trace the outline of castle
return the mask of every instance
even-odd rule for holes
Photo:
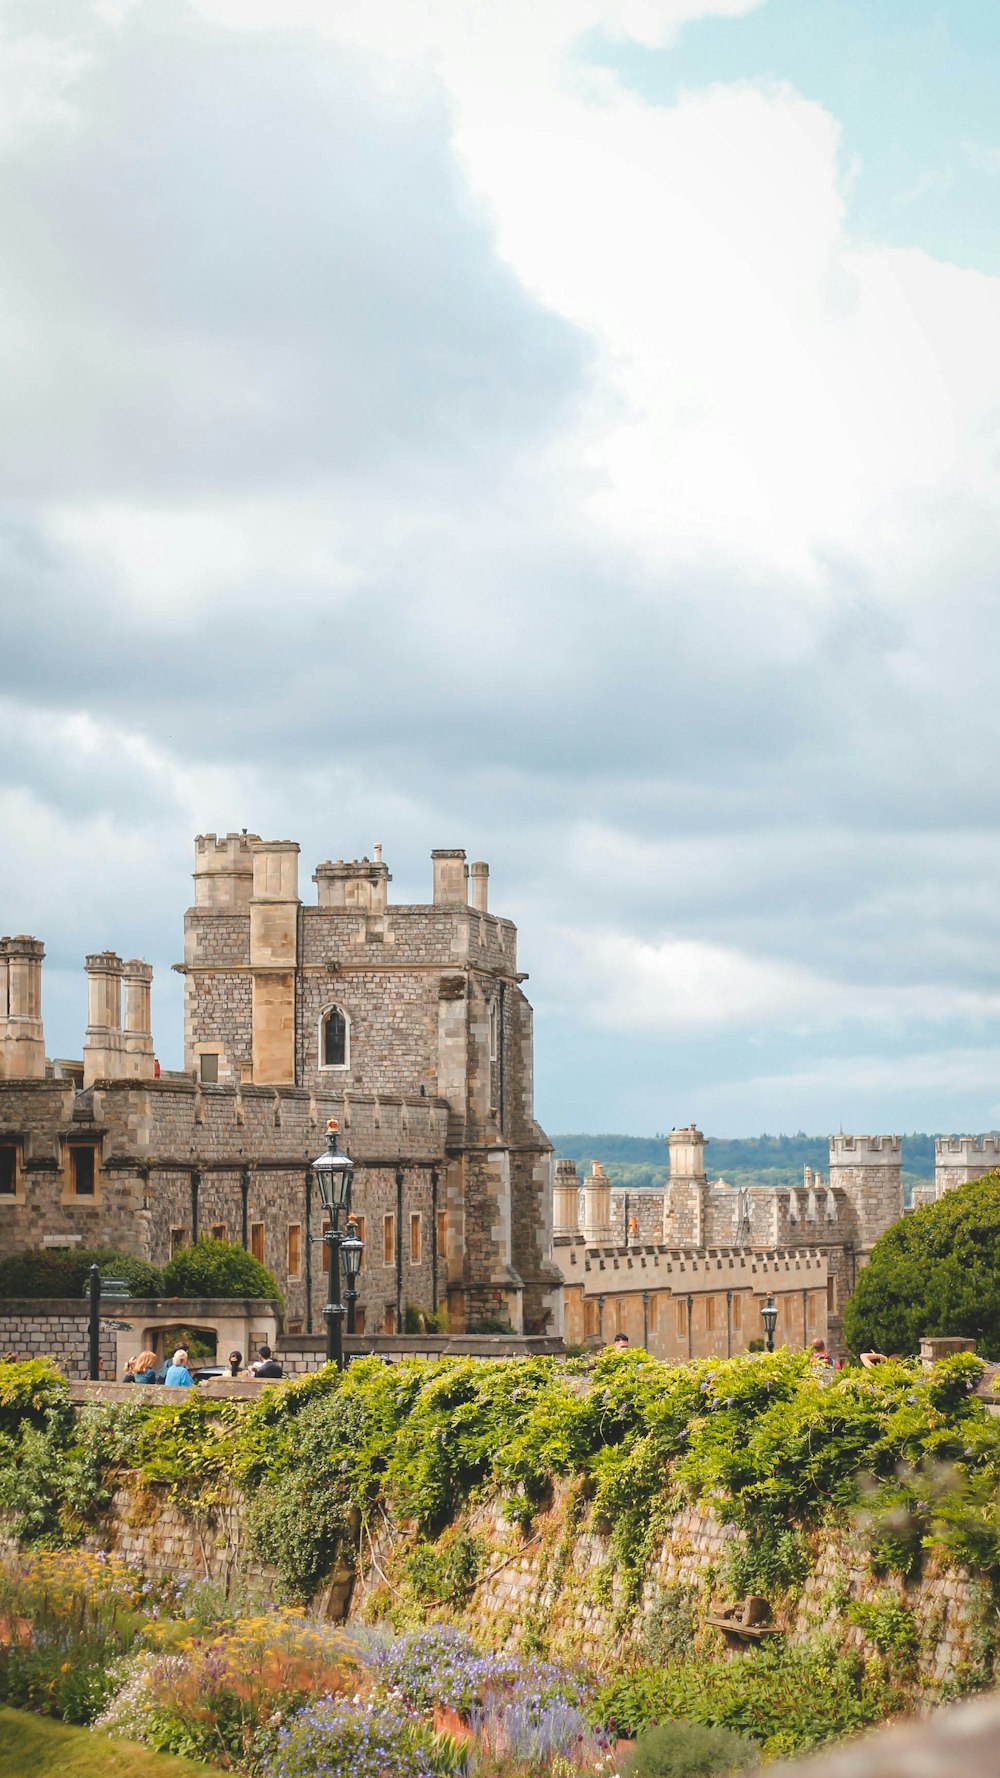
[[[706,1178],[704,1135],[693,1126],[672,1130],[667,1140],[670,1174],[662,1191],[614,1188],[598,1162],[582,1183],[572,1161],[556,1162],[554,1197],[554,1254],[564,1280],[564,1337],[575,1343],[623,1332],[661,1358],[679,1361],[692,1356],[728,1356],[764,1334],[761,1309],[770,1296],[777,1307],[776,1343],[800,1349],[821,1338],[842,1353],[841,1311],[877,1238],[904,1214],[901,1137],[842,1134],[830,1138],[828,1180],[807,1167],[802,1188],[750,1187],[738,1189]],[[1000,1137],[944,1137],[937,1139],[934,1184],[913,1189],[913,1206],[930,1201],[1000,1165]]]
[[[562,1285],[551,1259],[550,1145],[533,1117],[532,1012],[521,986],[514,925],[488,909],[488,866],[452,849],[433,852],[433,899],[429,905],[391,905],[380,846],[369,859],[320,863],[315,870],[316,902],[308,906],[298,896],[298,844],[243,833],[200,835],[195,842],[194,901],[184,918],[184,1070],[160,1070],[150,1027],[150,966],[105,950],[86,957],[89,1021],[79,1063],[46,1060],[41,1008],[43,944],[27,935],[0,940],[0,1237],[3,1249],[111,1243],[160,1263],[203,1232],[242,1242],[273,1271],[285,1296],[287,1332],[313,1332],[325,1301],[319,1205],[308,1164],[324,1146],[326,1119],[336,1116],[356,1165],[355,1200],[365,1246],[358,1307],[358,1331],[401,1331],[408,1304],[446,1312],[451,1330],[505,1322],[526,1333],[560,1330]]]
[[[735,1188],[706,1178],[704,1135],[691,1124],[669,1134],[669,1176],[663,1191],[614,1189],[598,1164],[582,1184],[572,1162],[557,1162],[533,1114],[532,1011],[522,989],[514,924],[488,911],[489,868],[458,850],[435,850],[430,904],[392,905],[380,846],[370,859],[319,863],[314,904],[298,897],[298,844],[241,833],[196,838],[193,903],[184,918],[184,1070],[160,1069],[150,1026],[151,966],[106,950],[86,957],[89,1015],[80,1061],[47,1060],[42,1021],[42,942],[26,935],[0,939],[0,1241],[3,1249],[115,1245],[161,1264],[204,1232],[242,1243],[274,1273],[285,1299],[285,1336],[318,1332],[325,1295],[322,1254],[314,1245],[325,1229],[310,1163],[324,1146],[326,1118],[337,1117],[356,1167],[355,1204],[365,1249],[357,1314],[358,1332],[400,1334],[410,1306],[442,1315],[450,1333],[510,1326],[516,1333],[561,1335],[574,1344],[622,1333],[667,1360],[740,1351],[763,1333],[761,1307],[774,1298],[777,1342],[800,1348],[821,1337],[840,1348],[840,1312],[876,1239],[904,1213],[900,1136],[833,1136],[827,1180],[808,1169],[801,1189]],[[935,1184],[913,1193],[921,1203],[1000,1164],[1000,1137],[939,1138]]]

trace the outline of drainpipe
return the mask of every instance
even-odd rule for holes
[[[727,1304],[727,1358],[732,1356],[732,1309],[733,1293],[732,1289],[728,1289],[726,1294]]]
[[[438,1191],[439,1177],[437,1167],[432,1167],[430,1173],[431,1201],[431,1248],[432,1270],[432,1310],[436,1314],[438,1306],[438,1235],[437,1230],[438,1208]]]
[[[304,1175],[305,1189],[305,1309],[304,1325],[306,1334],[311,1334],[313,1330],[312,1293],[312,1170],[307,1168]]]
[[[196,1169],[192,1169],[190,1177],[190,1194],[192,1242],[197,1243],[199,1236],[199,1194],[201,1179],[200,1172]]]
[[[688,1325],[688,1353],[689,1361],[693,1356],[693,1296],[689,1294],[687,1297]]]
[[[398,1167],[395,1174],[396,1194],[396,1333],[403,1333],[402,1298],[402,1272],[403,1254],[402,1231],[404,1173],[402,1167]]]
[[[248,1203],[250,1184],[250,1173],[248,1168],[242,1168],[240,1178],[241,1206],[241,1244],[244,1251],[248,1251]]]

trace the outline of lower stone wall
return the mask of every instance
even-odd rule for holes
[[[721,1571],[727,1554],[743,1534],[696,1505],[685,1506],[674,1515],[637,1597],[629,1601],[607,1527],[582,1511],[578,1494],[565,1486],[525,1533],[509,1521],[499,1501],[473,1510],[442,1536],[443,1551],[459,1532],[473,1535],[484,1554],[480,1581],[461,1608],[426,1606],[424,1615],[458,1623],[488,1646],[518,1645],[526,1637],[564,1658],[583,1657],[599,1667],[608,1659],[646,1652],[675,1609],[679,1588],[693,1611],[694,1647],[718,1655],[721,1636],[704,1620],[714,1604],[729,1603]],[[840,1644],[875,1654],[861,1628],[848,1623],[849,1604],[894,1598],[911,1613],[920,1638],[919,1676],[938,1686],[972,1660],[992,1606],[984,1583],[964,1569],[929,1566],[920,1582],[908,1586],[900,1577],[874,1579],[851,1535],[821,1532],[812,1537],[812,1564],[800,1596],[787,1611],[777,1599],[775,1622],[792,1646],[827,1631]],[[132,1488],[123,1480],[107,1514],[86,1542],[143,1564],[150,1572],[206,1576],[229,1588],[236,1579],[256,1585],[266,1597],[277,1591],[276,1571],[252,1560],[247,1550],[244,1503],[237,1492],[206,1515],[186,1513],[159,1488]],[[374,1620],[384,1616],[406,1596],[399,1585],[403,1560],[413,1547],[413,1537],[399,1532],[370,1542],[363,1534],[355,1571],[333,1574],[313,1605],[321,1615]]]
[[[713,1604],[732,1603],[719,1573],[727,1553],[743,1534],[695,1505],[683,1507],[674,1517],[633,1607],[628,1605],[623,1580],[607,1531],[584,1518],[575,1529],[572,1494],[566,1489],[525,1537],[505,1519],[501,1502],[472,1512],[466,1528],[487,1547],[483,1578],[464,1612],[449,1614],[490,1646],[518,1640],[528,1627],[562,1655],[576,1654],[600,1665],[604,1658],[643,1651],[671,1611],[671,1598],[679,1587],[695,1595],[695,1646],[718,1654],[721,1635],[704,1621]],[[841,1643],[874,1654],[859,1626],[844,1627],[849,1603],[883,1601],[894,1596],[912,1615],[920,1635],[919,1674],[938,1684],[973,1658],[989,1602],[981,1582],[965,1570],[928,1567],[919,1583],[907,1586],[900,1577],[873,1579],[852,1536],[822,1531],[812,1538],[812,1566],[794,1610],[783,1614],[778,1600],[775,1621],[789,1644],[801,1644],[825,1630]],[[388,1609],[400,1551],[383,1543],[366,1563],[364,1549],[351,1606],[351,1615],[374,1616]]]
[[[77,1298],[47,1299],[43,1308],[39,1303],[19,1300],[0,1303],[0,1358],[28,1359],[49,1358],[70,1379],[86,1379],[89,1373],[89,1317],[87,1307]],[[116,1331],[105,1324],[100,1331],[100,1369],[102,1377],[113,1379],[116,1374]]]

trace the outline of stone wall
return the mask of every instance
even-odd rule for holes
[[[580,1510],[579,1496],[564,1486],[526,1534],[510,1523],[500,1501],[474,1509],[461,1522],[485,1549],[482,1577],[464,1610],[447,1613],[487,1645],[503,1647],[527,1634],[551,1643],[563,1659],[575,1655],[597,1662],[611,1653],[640,1652],[662,1616],[674,1588],[690,1589],[695,1602],[695,1647],[721,1653],[721,1637],[703,1621],[713,1602],[727,1602],[719,1567],[742,1534],[695,1505],[683,1507],[672,1520],[636,1601],[629,1607],[606,1527]],[[899,1578],[873,1580],[851,1536],[821,1532],[812,1537],[812,1567],[799,1600],[786,1614],[778,1607],[775,1621],[790,1645],[803,1644],[822,1630],[832,1632],[841,1644],[874,1654],[859,1626],[845,1626],[848,1602],[883,1600],[891,1593],[910,1611],[920,1634],[919,1676],[938,1685],[973,1658],[989,1604],[981,1582],[964,1570],[930,1566],[921,1582],[908,1586]],[[105,1523],[89,1542],[136,1559],[155,1572],[204,1573],[228,1583],[236,1574],[272,1588],[274,1574],[246,1557],[243,1504],[236,1494],[203,1519],[181,1513],[159,1489],[136,1494],[124,1486],[116,1494]],[[399,1534],[361,1547],[356,1578],[339,1572],[317,1602],[321,1611],[371,1619],[388,1609],[411,1539]]]
[[[37,1301],[19,1300],[0,1301],[0,1357],[14,1357],[20,1360],[48,1357],[68,1378],[87,1378],[89,1362],[89,1313],[79,1298],[47,1300],[44,1309]],[[113,1379],[116,1374],[116,1333],[112,1326],[102,1325],[100,1333],[100,1367],[102,1376]]]

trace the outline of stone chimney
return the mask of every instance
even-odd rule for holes
[[[480,913],[488,913],[489,864],[482,861],[475,861],[470,866],[472,901],[473,908]]]
[[[611,1184],[600,1162],[594,1161],[589,1175],[585,1178],[583,1186],[583,1231],[585,1240],[592,1245],[607,1244],[614,1240],[611,1217]]]
[[[704,1198],[706,1187],[704,1158],[705,1138],[702,1132],[692,1125],[672,1130],[667,1140],[670,1163],[670,1176],[665,1197],[665,1240],[682,1247],[699,1247],[703,1245],[704,1216]]]
[[[41,1003],[43,943],[32,937],[24,934],[0,939],[0,1079],[44,1079],[45,1059]]]
[[[153,974],[152,966],[139,959],[130,959],[123,965],[124,997],[124,1027],[123,1038],[126,1061],[126,1072],[129,1078],[148,1079],[153,1077],[155,1069],[151,1025],[151,986]]]
[[[466,864],[466,854],[464,849],[441,849],[432,851],[433,871],[433,903],[439,906],[466,906],[468,902],[468,868]]]
[[[298,843],[285,841],[252,843],[253,869],[253,894],[250,903],[250,956],[252,991],[253,1080],[255,1084],[294,1084],[295,1075],[295,981],[298,914]]]
[[[88,1023],[83,1050],[84,1073],[83,1082],[85,1090],[99,1079],[121,1079],[125,1073],[125,1048],[121,1022],[121,993],[123,966],[120,956],[110,951],[87,955],[85,963],[88,980]]]
[[[553,1194],[553,1233],[576,1233],[579,1227],[580,1215],[580,1182],[576,1166],[572,1160],[560,1159],[556,1161]]]

